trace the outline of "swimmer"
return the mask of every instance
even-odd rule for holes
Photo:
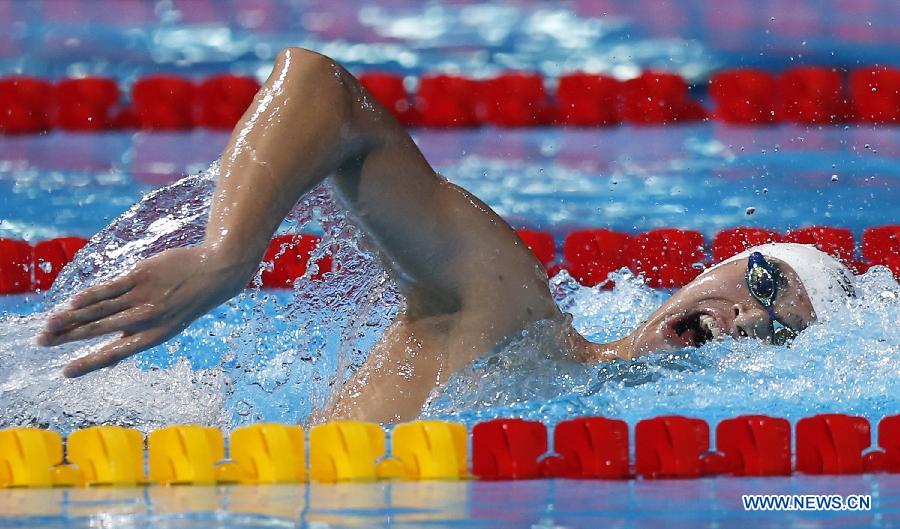
[[[405,130],[344,68],[325,56],[302,49],[285,49],[279,54],[271,74],[236,127],[220,159],[220,175],[214,194],[204,242],[196,246],[170,249],[141,262],[124,275],[76,294],[67,307],[50,316],[37,342],[45,347],[117,333],[115,340],[65,366],[64,376],[75,377],[107,367],[177,335],[196,319],[241,291],[256,271],[274,232],[298,199],[328,178],[338,201],[374,249],[405,298],[404,307],[362,364],[318,419],[358,419],[385,423],[416,418],[430,392],[477,357],[537,322],[548,319],[563,323],[559,347],[569,359],[586,362],[627,359],[650,352],[699,346],[713,339],[749,337],[779,343],[826,316],[832,304],[852,293],[852,274],[835,260],[814,248],[801,245],[764,245],[713,267],[676,293],[631,334],[612,343],[593,344],[578,333],[552,299],[545,270],[504,220],[476,197],[435,173]]]

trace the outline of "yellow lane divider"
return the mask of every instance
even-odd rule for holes
[[[354,481],[373,481],[378,478],[377,461],[385,455],[385,433],[378,424],[355,421],[336,421],[315,426],[311,429],[309,437],[310,457],[310,480],[321,482]]]
[[[115,426],[98,426],[75,431],[67,438],[67,460],[83,472],[86,486],[134,486],[146,483],[144,472],[144,436],[137,430]]]
[[[216,428],[191,425],[178,425],[164,428],[151,432],[147,439],[150,481],[163,485],[210,485],[218,483],[236,483],[240,481],[240,467],[232,461],[225,461],[224,439],[222,433]]]
[[[95,486],[133,487],[152,483],[162,485],[264,484],[299,483],[308,480],[325,483],[350,481],[363,482],[390,479],[417,480],[450,480],[467,479],[467,431],[465,425],[438,421],[420,421],[398,425],[392,432],[392,457],[386,457],[386,433],[378,424],[355,421],[339,421],[314,426],[309,433],[309,469],[307,477],[306,436],[301,427],[270,423],[258,424],[236,429],[231,433],[227,459],[225,439],[219,429],[195,425],[176,425],[153,431],[146,438],[137,430],[116,426],[99,426],[73,431],[64,442],[57,432],[33,428],[13,428],[0,431],[0,488],[23,487]]]
[[[13,429],[0,430],[0,487],[34,487],[79,486],[84,485],[84,477],[82,472],[74,466],[63,464],[63,449],[61,436],[57,432],[33,428],[17,428]]]
[[[438,421],[419,421],[397,425],[392,433],[392,455],[401,462],[403,472],[401,478],[411,480],[456,480],[468,478],[467,469],[467,428],[461,424]]]
[[[304,432],[300,427],[277,424],[258,424],[237,429],[231,434],[230,456],[239,466],[241,473],[240,483],[253,484],[298,483],[306,480],[305,447]]]

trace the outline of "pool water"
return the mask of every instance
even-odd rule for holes
[[[335,270],[322,282],[301,280],[287,293],[250,289],[193,324],[182,335],[117,366],[114,376],[99,372],[74,381],[60,378],[60,367],[97,342],[44,350],[31,343],[46,310],[86,285],[111,277],[140,257],[199,240],[217,168],[211,167],[228,135],[200,130],[182,133],[109,133],[0,137],[0,236],[39,240],[60,235],[96,236],[47,294],[0,297],[0,426],[40,424],[63,432],[95,423],[119,423],[146,430],[175,423],[199,423],[228,428],[259,421],[301,422],[329,396],[332,386],[361,362],[401,304],[395,288],[322,188],[299,204],[280,230],[314,232],[337,244]],[[750,65],[776,70],[794,64],[896,64],[900,45],[894,30],[898,4],[885,0],[854,6],[839,1],[771,3],[750,11],[737,2],[610,2],[382,3],[262,1],[228,4],[171,1],[117,3],[117,16],[109,17],[93,2],[0,3],[0,53],[0,72],[45,75],[107,74],[127,82],[154,70],[203,75],[225,71],[266,75],[275,52],[284,45],[304,45],[328,53],[357,71],[381,69],[414,73],[441,70],[483,75],[512,68],[555,74],[580,68],[626,76],[646,67],[666,67],[699,82],[717,68]],[[900,222],[900,127],[855,126],[747,128],[704,123],[688,126],[510,130],[414,131],[414,138],[438,171],[475,193],[515,226],[551,231],[559,240],[572,228],[605,227],[633,233],[667,225],[698,230],[708,238],[723,228],[750,225],[784,230],[814,224],[847,227],[858,237],[866,227]],[[761,480],[726,478],[683,481],[456,483],[0,492],[0,527],[84,526],[523,527],[785,527],[899,526],[896,476],[821,478],[796,476]],[[714,421],[743,413],[766,413],[793,419],[821,412],[853,413],[876,419],[900,412],[900,287],[886,269],[875,267],[859,280],[860,297],[831,324],[804,331],[790,350],[749,342],[712,343],[696,350],[586,367],[559,361],[541,346],[541,328],[530,330],[502,351],[489,351],[432,396],[422,415],[466,422],[515,415],[552,423],[581,414],[619,417],[629,421],[675,412]],[[622,271],[613,290],[581,287],[564,273],[551,280],[551,290],[581,332],[594,340],[617,338],[635,326],[668,296]],[[750,513],[740,509],[741,493],[873,494],[874,510],[868,513]]]
[[[543,229],[560,236],[577,227],[603,227],[630,232],[673,226],[699,230],[710,240],[716,231],[733,226],[758,226],[781,230],[816,224],[851,228],[858,237],[864,228],[897,221],[895,204],[900,203],[900,128],[867,126],[807,127],[789,125],[751,128],[716,124],[700,124],[671,127],[622,127],[591,129],[478,129],[457,131],[415,130],[412,135],[436,170],[476,194],[516,227]],[[228,134],[201,130],[184,133],[140,133],[68,134],[56,132],[41,136],[9,136],[0,140],[0,183],[4,199],[0,206],[0,236],[37,240],[64,235],[91,236],[152,189],[206,169],[226,145]]]
[[[831,477],[825,487],[822,478],[805,477],[753,479],[716,478],[710,479],[618,482],[545,480],[510,482],[445,482],[215,487],[159,487],[144,489],[4,490],[6,513],[20,517],[22,528],[50,527],[52,523],[74,528],[103,527],[241,528],[296,527],[326,529],[387,527],[400,529],[454,527],[495,529],[622,528],[673,528],[718,527],[760,529],[796,526],[822,528],[894,527],[900,524],[900,508],[895,499],[900,480],[896,475]],[[872,494],[873,511],[768,513],[742,511],[742,494],[815,494],[827,489],[830,494]]]

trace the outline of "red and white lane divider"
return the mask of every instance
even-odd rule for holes
[[[675,73],[647,70],[634,79],[621,81],[609,76],[577,72],[563,75],[551,84],[537,73],[514,72],[480,80],[462,75],[427,74],[417,79],[417,90],[410,94],[404,75],[368,71],[358,76],[364,87],[403,123],[410,127],[461,128],[485,125],[501,127],[528,127],[554,125],[588,127],[621,124],[673,124],[709,119],[732,123],[759,125],[777,123],[823,124],[851,122],[889,124],[900,123],[900,69],[880,66],[860,67],[847,73],[836,68],[805,66],[791,68],[779,74],[755,69],[731,69],[715,73],[709,80],[709,92],[715,108],[707,110],[693,97],[687,81]],[[68,131],[90,131],[124,129],[159,130],[187,130],[197,127],[220,130],[231,130],[251,102],[260,85],[254,77],[218,75],[199,81],[179,75],[150,75],[135,82],[125,104],[116,79],[92,77],[55,81],[22,76],[0,78],[0,133],[16,134],[39,133],[55,128]]]
[[[564,268],[584,286],[594,286],[605,281],[609,273],[625,267],[645,277],[648,285],[655,288],[675,288],[683,286],[699,275],[704,267],[721,261],[750,247],[769,242],[793,242],[811,244],[841,260],[857,273],[863,273],[872,265],[885,265],[900,278],[900,225],[887,225],[864,229],[858,255],[855,240],[851,230],[836,227],[816,226],[781,232],[761,228],[745,227],[730,228],[717,233],[709,246],[700,232],[673,228],[658,229],[632,234],[605,229],[574,230],[564,237],[560,253],[553,235],[542,231],[518,230],[519,236],[552,276]],[[33,246],[22,240],[0,239],[0,295],[47,290],[59,272],[87,241],[74,236],[40,241]],[[263,258],[262,286],[266,288],[289,288],[306,273],[312,253],[321,242],[318,236],[306,234],[276,235]],[[323,280],[333,264],[328,255],[315,262],[317,269],[310,279]]]

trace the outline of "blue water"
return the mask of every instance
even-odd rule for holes
[[[223,487],[158,487],[149,489],[17,490],[3,491],[6,513],[24,517],[16,520],[0,517],[0,527],[49,527],[92,528],[96,527],[239,528],[298,527],[339,529],[387,527],[399,529],[454,527],[494,529],[623,528],[643,529],[713,527],[760,529],[796,526],[821,529],[857,527],[894,527],[900,524],[900,512],[895,493],[900,481],[897,476],[856,476],[829,478],[826,487],[821,479],[806,477],[757,479],[702,479],[682,481],[596,481],[448,482]],[[829,513],[813,512],[772,513],[742,511],[741,494],[815,494],[824,491],[837,494],[872,494],[873,511]]]
[[[900,191],[900,128],[861,126],[810,128],[791,126],[760,128],[702,124],[676,127],[624,127],[579,130],[559,128],[524,130],[415,131],[413,135],[429,161],[443,174],[476,194],[516,227],[542,228],[560,236],[577,227],[605,227],[634,233],[666,225],[697,229],[710,239],[719,230],[741,224],[783,230],[815,224],[848,227],[859,236],[864,228],[896,222]],[[227,134],[197,130],[189,133],[137,133],[75,134],[53,133],[43,136],[8,137],[0,139],[0,236],[36,240],[63,235],[91,236],[150,190],[206,168],[225,146]]]
[[[228,138],[222,133],[198,131],[174,134],[118,133],[0,137],[0,236],[37,240],[62,235],[96,236],[49,295],[0,297],[0,425],[39,424],[65,432],[92,423],[122,423],[146,430],[181,421],[231,427],[261,420],[300,422],[328,397],[331,386],[361,362],[400,305],[397,291],[322,189],[298,207],[281,230],[316,232],[341,245],[335,260],[343,265],[323,283],[299,281],[292,293],[250,289],[196,322],[180,336],[107,372],[72,381],[60,378],[59,367],[85,350],[82,344],[44,351],[31,343],[45,310],[85,285],[107,278],[167,245],[189,243],[199,237],[215,171],[206,171]],[[751,65],[777,70],[796,64],[900,64],[897,2],[767,2],[750,4],[716,1],[497,2],[486,4],[387,1],[380,3],[268,0],[229,3],[194,1],[118,2],[112,11],[97,1],[0,2],[0,72],[52,76],[102,73],[128,82],[148,72],[174,71],[193,76],[225,71],[265,76],[279,47],[300,44],[328,53],[357,71],[376,69],[410,72],[445,70],[484,75],[503,69],[534,69],[549,76],[579,68],[627,77],[645,66],[666,67],[694,79],[699,97],[707,74],[721,67]],[[634,233],[663,225],[698,229],[710,239],[720,229],[742,224],[786,230],[816,223],[850,228],[858,237],[866,226],[900,223],[900,128],[863,126],[747,128],[699,124],[661,128],[414,131],[415,139],[436,169],[482,198],[515,226],[548,230],[560,239],[573,228],[602,226]],[[0,527],[88,526],[521,527],[891,527],[899,525],[896,477],[816,478],[797,476],[787,479],[753,480],[728,478],[677,482],[569,482],[410,484],[77,491],[0,491]],[[825,411],[861,414],[873,420],[900,412],[900,287],[884,268],[860,278],[860,297],[837,321],[805,331],[790,350],[733,340],[690,351],[593,366],[565,364],[548,357],[539,328],[469,366],[430,400],[422,415],[467,422],[498,416],[521,416],[553,423],[574,415],[598,414],[636,420],[663,413],[682,413],[711,421],[751,411],[796,418]],[[582,288],[561,274],[550,284],[558,301],[584,335],[597,340],[617,338],[635,326],[669,295],[620,274],[615,291]],[[738,504],[740,493],[872,493],[876,506],[872,513],[744,513]]]

